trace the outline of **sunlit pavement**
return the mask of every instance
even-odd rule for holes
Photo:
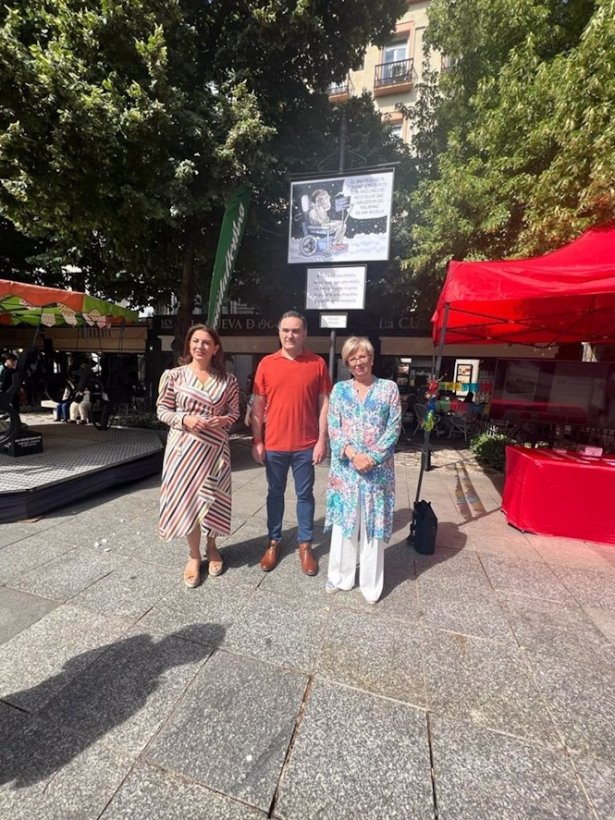
[[[185,543],[162,543],[157,536],[158,479],[152,479],[63,508],[41,519],[0,526],[0,818],[165,820],[278,818],[492,820],[614,818],[615,789],[615,547],[525,534],[508,527],[499,508],[502,478],[483,474],[464,449],[439,445],[421,495],[431,502],[439,520],[436,554],[422,556],[406,544],[418,473],[418,443],[403,443],[398,454],[395,533],[386,551],[384,596],[376,606],[367,606],[359,592],[325,594],[329,537],[323,533],[327,466],[317,467],[315,552],[321,565],[318,577],[303,576],[298,559],[291,478],[281,563],[268,575],[259,568],[266,532],[266,483],[263,469],[252,462],[246,437],[233,440],[233,533],[220,544],[226,572],[191,591],[184,586]]]

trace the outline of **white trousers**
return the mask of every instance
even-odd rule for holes
[[[341,590],[349,590],[354,587],[357,561],[357,549],[360,537],[359,574],[359,584],[361,592],[368,601],[377,601],[382,593],[384,576],[384,544],[380,538],[367,539],[364,512],[362,506],[357,515],[355,529],[349,538],[344,537],[342,529],[339,525],[333,524],[328,571],[328,580]],[[359,497],[356,506],[360,506]]]

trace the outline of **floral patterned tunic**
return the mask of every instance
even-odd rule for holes
[[[328,484],[325,529],[330,529],[335,524],[341,526],[345,537],[350,537],[354,529],[358,512],[357,497],[360,492],[361,504],[364,508],[368,539],[378,538],[387,543],[391,539],[395,501],[394,447],[398,439],[401,427],[401,405],[398,387],[393,381],[375,377],[363,402],[359,399],[352,380],[336,383],[331,394],[328,423],[331,451],[331,467]],[[372,457],[378,463],[372,470],[364,474],[358,473],[343,452],[347,445]]]
[[[227,415],[235,422],[239,416],[239,389],[236,377],[228,373],[225,378],[211,378],[204,384],[188,366],[165,371],[161,377],[157,407],[158,417],[170,427],[166,446],[162,476],[159,529],[160,536],[165,540],[186,536],[199,524],[203,531],[213,535],[230,533],[231,509],[231,467],[228,429],[215,428],[199,431],[188,430],[182,426],[185,415]]]

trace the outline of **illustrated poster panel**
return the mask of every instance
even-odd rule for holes
[[[394,173],[392,169],[380,172],[323,178],[291,183],[288,263],[359,262],[389,260],[389,255],[393,185]]]

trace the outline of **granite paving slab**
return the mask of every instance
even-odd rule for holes
[[[487,587],[489,582],[478,557],[473,551],[437,548],[433,555],[423,555],[415,551],[415,568],[417,576],[425,576],[431,579],[445,578],[452,584],[460,586],[468,586]]]
[[[109,644],[118,640],[129,627],[126,623],[118,619],[108,618],[68,604],[56,609],[0,646],[0,698],[30,712],[37,710],[97,658]]]
[[[86,547],[72,550],[46,564],[37,570],[31,570],[20,576],[13,578],[10,582],[12,588],[61,602],[66,601],[107,575],[125,559],[110,552],[100,552]]]
[[[583,605],[606,609],[615,612],[615,575],[583,569],[559,566],[553,568],[554,573],[565,586],[576,600]]]
[[[73,603],[103,613],[117,616],[135,622],[177,584],[183,583],[176,570],[142,562],[128,558],[110,573],[72,599]]]
[[[272,801],[302,703],[308,680],[307,676],[249,658],[216,651],[200,672],[196,680],[167,724],[146,750],[143,760],[193,780],[216,791],[238,799],[267,813]]]
[[[140,627],[160,632],[169,633],[184,627],[195,626],[195,638],[215,647],[223,638],[229,628],[233,624],[253,593],[253,588],[246,586],[223,583],[223,575],[213,579],[206,576],[204,582],[196,589],[188,589],[183,584],[173,589],[147,612],[139,622]]]
[[[502,602],[508,611],[508,616],[520,646],[530,651],[536,651],[555,656],[577,658],[587,657],[590,663],[610,659],[611,664],[615,664],[615,648],[578,605],[570,607],[555,602],[524,598],[520,596],[502,596]]]
[[[178,776],[143,764],[137,764],[102,815],[100,820],[189,820],[261,820],[265,820],[267,816],[265,813]]]
[[[439,520],[436,535],[436,547],[452,549],[464,549],[470,546],[467,534],[464,528],[454,521],[444,520]]]
[[[302,571],[296,541],[287,546],[274,570],[267,573],[261,571],[260,589],[296,599],[298,606],[303,606],[301,602],[318,601],[323,602],[324,598],[328,564],[328,551],[324,554],[324,549],[319,545],[314,548],[314,557],[318,560],[319,568],[317,576],[307,576]],[[262,549],[259,561],[263,553]]]
[[[575,658],[555,658],[542,653],[527,653],[536,681],[553,717],[570,750],[598,757],[615,763],[615,699],[612,695],[615,688],[615,666],[599,659],[591,663],[587,657]]]
[[[463,528],[468,538],[468,545],[480,555],[484,554],[514,560],[544,562],[543,556],[529,543],[525,535],[509,527],[505,527],[505,523],[487,528],[482,522],[475,522]]]
[[[40,532],[27,538],[18,540],[0,549],[0,584],[5,584],[29,571],[33,570],[70,551],[75,546],[70,542],[50,537],[46,532]]]
[[[611,643],[615,645],[615,611],[607,610],[591,606],[585,606],[584,610],[594,623]]]
[[[221,547],[221,552],[225,565],[224,578],[225,582],[256,587],[264,579],[264,574],[260,567],[260,562],[265,550],[265,539],[263,527],[250,520],[241,526],[225,539]]]
[[[112,750],[106,738],[100,738],[94,741],[67,730],[65,726],[34,717],[20,733],[11,737],[0,749],[0,817],[16,820],[96,820],[129,771],[132,762],[129,758],[118,755]]]
[[[0,587],[0,644],[27,628],[60,605],[57,602],[6,587]]]
[[[462,587],[444,578],[433,579],[426,573],[419,578],[418,586],[422,625],[467,635],[514,643],[515,639],[505,612],[495,593],[488,588],[472,586]]]
[[[563,751],[550,749],[474,725],[437,718],[431,719],[431,731],[436,794],[439,820],[552,820],[593,820],[593,816],[568,756]]]
[[[0,743],[4,743],[8,738],[20,729],[31,716],[26,712],[0,700]]]
[[[158,517],[141,516],[132,520],[130,528],[123,527],[121,531],[114,534],[103,546],[109,549],[115,554],[131,555],[135,559],[145,562],[173,568],[178,572],[178,578],[182,579],[189,552],[186,540],[178,538],[168,542],[161,539],[158,532]]]
[[[434,820],[430,769],[429,748],[425,713],[410,706],[317,679],[314,684],[282,780],[273,816],[282,820],[301,820],[309,817],[321,820],[385,820]]]
[[[379,616],[385,616],[416,624],[419,616],[419,608],[416,577],[410,574],[413,564],[409,562],[405,565],[389,560],[385,550],[385,565],[383,591],[381,597],[375,606],[367,603],[359,587],[359,578],[358,571],[355,581],[355,587],[349,591],[341,591],[335,594],[334,599],[336,608],[348,609]]]
[[[129,516],[112,515],[107,511],[98,511],[95,515],[89,510],[66,518],[44,532],[49,540],[61,540],[74,547],[91,547],[105,539],[110,543],[124,532],[128,535],[132,532],[132,522]]]
[[[332,680],[378,694],[384,695],[420,706],[426,706],[426,691],[421,657],[420,638],[417,626],[410,624],[402,629],[396,620],[372,615],[367,615],[337,607],[337,603],[328,624],[317,663],[317,673]],[[345,593],[337,593],[336,598]]]
[[[330,611],[330,606],[321,587],[321,601],[296,600],[260,589],[255,592],[228,631],[224,640],[224,647],[229,650],[302,671],[311,671],[314,667]]]
[[[0,549],[28,538],[39,533],[42,530],[46,529],[50,524],[46,526],[42,526],[42,519],[34,521],[23,521],[3,524],[0,528]]]
[[[486,573],[493,587],[507,593],[571,604],[574,600],[562,582],[558,578],[551,567],[544,563],[529,561],[516,560],[488,555],[481,555],[481,561]]]
[[[561,740],[551,719],[526,661],[526,653],[512,645],[432,629],[423,630],[423,651],[430,709],[442,716],[473,723],[550,745],[561,745]]]
[[[610,573],[615,572],[615,565],[609,561],[604,551],[595,545],[569,539],[551,538],[544,536],[527,534],[528,541],[546,563],[556,566],[567,566]]]
[[[266,514],[266,494],[259,492],[258,488],[253,488],[251,485],[245,486],[243,488],[235,489],[233,493],[233,504],[237,509],[241,509],[242,513],[248,517]]]
[[[43,715],[78,733],[91,742],[102,736],[119,752],[133,757],[139,754],[167,717],[196,674],[200,666],[212,652],[210,648],[191,639],[194,627],[187,627],[172,634],[162,636],[135,628],[125,637],[111,646],[77,677],[65,686],[43,709]]]
[[[606,762],[584,757],[573,756],[573,763],[584,785],[598,820],[612,820],[615,816],[615,766]]]

